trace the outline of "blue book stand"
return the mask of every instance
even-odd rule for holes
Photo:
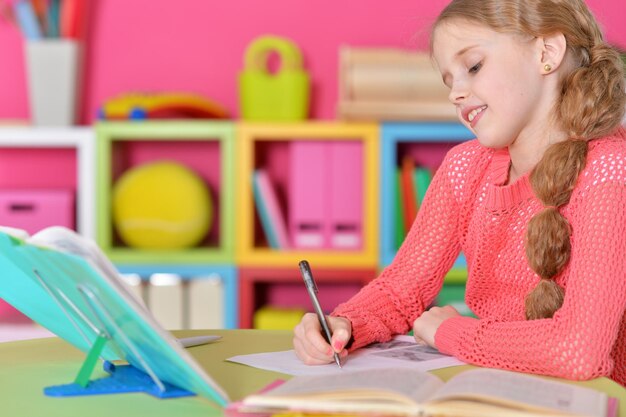
[[[115,268],[93,243],[68,229],[53,227],[38,233],[41,243],[20,239],[0,231],[0,268],[10,279],[0,280],[0,293],[2,297],[32,319],[84,352],[86,356],[74,381],[59,381],[65,384],[44,389],[46,395],[61,396],[132,392],[145,392],[162,399],[195,394],[205,397],[223,407],[228,403],[228,395],[154,318],[146,308],[134,298],[120,282]],[[111,361],[103,366],[108,376],[99,370],[92,376],[102,361]]]
[[[125,393],[144,392],[158,398],[175,398],[195,395],[194,393],[164,382],[162,384],[165,389],[161,390],[147,374],[130,365],[115,366],[112,362],[104,361],[104,369],[111,376],[89,381],[85,387],[76,382],[69,384],[52,386],[44,388],[44,395],[58,397],[95,395],[121,393]]]
[[[104,306],[90,289],[79,284],[78,289],[98,318],[101,326],[91,323],[92,328],[100,328],[99,333],[88,353],[73,383],[53,386],[44,388],[44,394],[48,396],[62,397],[67,396],[79,396],[124,393],[144,392],[158,398],[174,398],[197,395],[192,392],[160,380],[144,360],[139,357],[140,362],[146,369],[147,373],[131,365],[122,365],[118,366],[109,361],[104,361],[104,369],[110,376],[94,380],[89,380],[107,342],[114,342],[107,332],[104,323],[109,323],[108,328],[113,328],[131,347],[135,353],[139,352],[130,340],[114,322]],[[53,291],[49,293],[56,298],[59,305],[73,322],[74,320]],[[35,274],[45,288],[50,288],[39,273],[35,270]]]

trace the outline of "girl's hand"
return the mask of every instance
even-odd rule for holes
[[[433,307],[424,313],[413,322],[413,330],[415,339],[418,343],[423,342],[436,349],[435,342],[435,334],[442,322],[450,318],[455,317],[460,315],[454,307],[448,305],[443,307]]]
[[[308,365],[318,365],[334,362],[333,352],[337,352],[342,360],[349,354],[345,348],[351,337],[351,323],[347,318],[327,316],[327,320],[332,334],[331,342],[332,346],[327,343],[325,338],[322,333],[322,329],[316,314],[312,313],[306,313],[299,324],[295,327],[294,332],[293,344],[297,357]]]

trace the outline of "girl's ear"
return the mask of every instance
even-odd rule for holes
[[[541,66],[540,71],[545,74],[553,72],[564,62],[567,46],[567,42],[563,33],[557,32],[551,35],[537,38],[538,44],[541,51]]]

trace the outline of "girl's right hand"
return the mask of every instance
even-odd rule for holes
[[[326,340],[322,333],[322,329],[316,314],[312,313],[306,313],[299,324],[295,327],[294,332],[293,344],[297,357],[308,365],[317,365],[326,364],[334,361],[333,353],[337,352],[342,360],[349,354],[345,348],[351,337],[351,323],[347,318],[327,316],[327,320],[332,334],[331,345]]]

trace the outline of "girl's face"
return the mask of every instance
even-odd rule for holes
[[[542,73],[543,66],[541,49],[537,40],[529,37],[524,39],[518,36],[499,33],[480,25],[461,20],[440,22],[433,35],[433,55],[445,83],[450,89],[449,99],[456,105],[458,118],[475,133],[480,143],[490,148],[502,148],[521,142],[531,146],[548,122],[554,97],[547,93]]]

